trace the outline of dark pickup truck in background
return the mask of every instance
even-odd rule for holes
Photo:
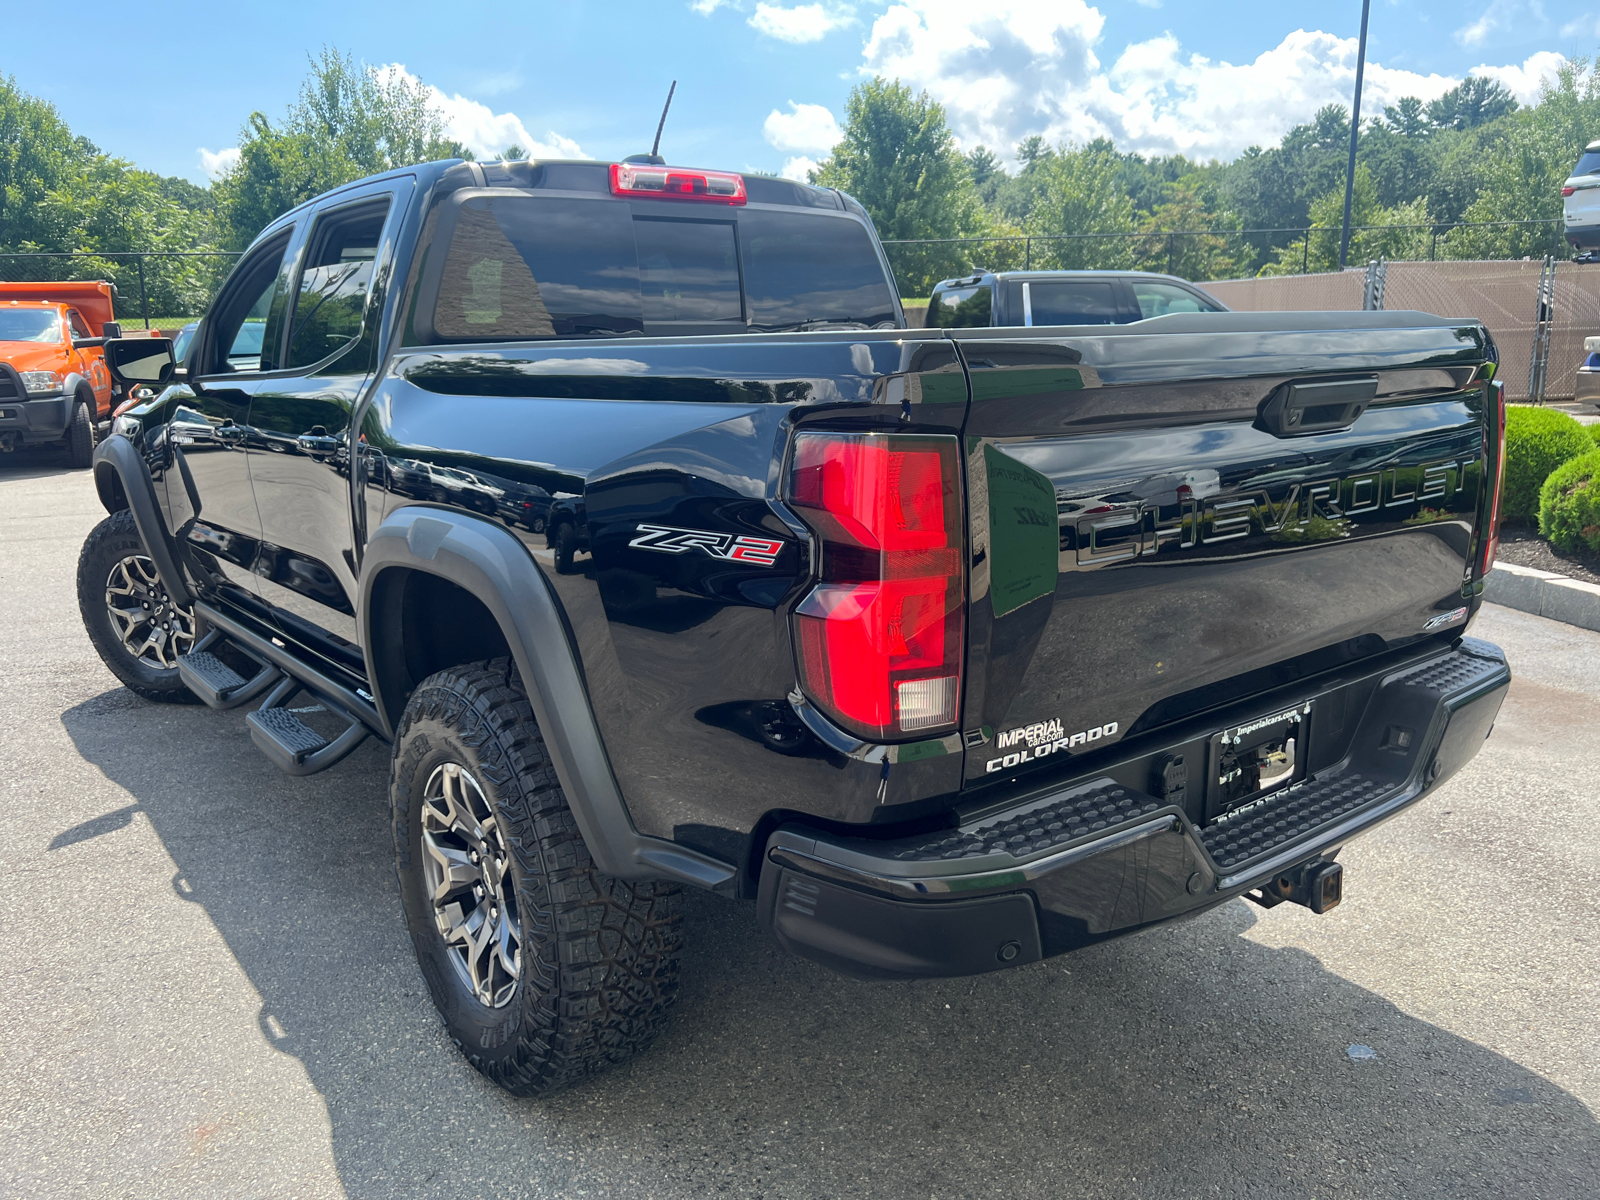
[[[1229,311],[1219,301],[1191,283],[1178,277],[1144,272],[1096,270],[1072,271],[980,271],[965,277],[942,281],[934,287],[923,323],[929,328],[962,328],[1010,326],[1108,325],[1128,324],[1167,315]]]
[[[1339,848],[1447,780],[1483,744],[1510,679],[1499,650],[1464,636],[1494,552],[1505,409],[1482,326],[1415,313],[1175,314],[1123,325],[907,330],[872,224],[847,195],[786,182],[639,162],[427,165],[352,184],[280,217],[241,260],[175,370],[161,342],[111,342],[107,358],[125,381],[166,385],[97,449],[95,481],[108,513],[81,555],[78,594],[90,636],[112,670],[142,696],[242,707],[259,748],[295,775],[331,767],[369,734],[391,743],[395,849],[403,902],[423,974],[457,1044],[486,1075],[522,1094],[546,1093],[634,1052],[651,1039],[674,995],[683,884],[746,900],[783,945],[844,972],[880,978],[956,975],[1016,966],[1248,896],[1327,910],[1342,898]],[[230,353],[250,321],[264,329],[258,359]],[[549,537],[514,515],[542,506]]]

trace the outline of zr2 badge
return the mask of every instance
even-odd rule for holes
[[[736,535],[642,523],[637,526],[640,535],[629,541],[629,546],[671,554],[699,551],[715,558],[763,566],[773,566],[784,545],[782,541],[745,535]]]

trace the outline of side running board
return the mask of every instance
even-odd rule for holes
[[[203,601],[196,601],[195,612],[211,628],[194,650],[178,659],[179,673],[185,684],[211,708],[232,709],[268,692],[258,709],[245,714],[253,742],[280,769],[293,776],[309,775],[337,764],[372,733],[384,729],[370,697],[326,675],[241,618]],[[216,653],[225,644],[260,667],[246,680]],[[342,727],[330,737],[300,718],[301,714],[325,713]],[[291,707],[298,696],[305,698],[298,707]]]
[[[178,656],[177,667],[180,677],[189,690],[210,707],[221,710],[235,708],[257,697],[283,677],[283,673],[271,663],[257,659],[241,646],[240,651],[258,663],[259,669],[249,680],[241,676],[209,650],[223,641],[221,632],[213,628],[190,653]]]
[[[368,736],[369,731],[363,723],[325,699],[313,696],[307,709],[322,709],[344,721],[346,728],[330,740],[302,721],[297,713],[288,707],[293,698],[307,690],[295,679],[284,679],[267,697],[260,708],[247,714],[252,740],[280,769],[293,776],[309,775],[332,766],[344,758]]]

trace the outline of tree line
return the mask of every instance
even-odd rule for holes
[[[1052,146],[1036,135],[1013,147],[1014,172],[987,146],[960,152],[940,105],[897,81],[873,79],[851,93],[841,142],[813,174],[813,181],[849,190],[869,209],[884,239],[996,239],[975,244],[890,248],[904,295],[924,295],[935,281],[979,268],[1021,268],[1028,253],[1035,269],[1157,269],[1195,280],[1336,269],[1350,131],[1348,108],[1329,104],[1270,148],[1252,147],[1230,163],[1124,152],[1107,139]],[[1548,253],[1560,246],[1559,228],[1546,223],[1562,217],[1560,188],[1589,140],[1600,137],[1600,78],[1590,60],[1574,59],[1524,108],[1496,81],[1472,77],[1429,104],[1408,96],[1361,126],[1353,199],[1351,263],[1378,258],[1509,258]]]
[[[981,267],[1092,268],[1155,269],[1198,280],[1336,268],[1349,133],[1348,110],[1331,104],[1268,148],[1252,147],[1230,162],[1120,152],[1109,139],[1051,145],[1035,135],[1012,148],[1012,169],[988,146],[961,151],[940,104],[895,80],[862,82],[850,95],[841,139],[814,174],[814,182],[846,189],[864,203],[885,240],[946,239],[941,245],[890,248],[903,295],[925,296],[935,281]],[[73,134],[54,107],[0,76],[0,252],[226,251],[242,249],[274,217],[323,191],[369,174],[432,159],[471,155],[449,139],[425,88],[401,75],[361,66],[350,55],[326,48],[312,59],[295,101],[279,120],[253,112],[241,131],[239,160],[209,188],[143,170]],[[1600,76],[1593,61],[1571,59],[1533,105],[1522,106],[1498,83],[1473,77],[1431,103],[1407,97],[1362,126],[1354,194],[1352,263],[1378,257],[1505,258],[1543,254],[1559,245],[1550,225],[1516,223],[1561,218],[1560,186],[1588,141],[1600,135]],[[153,314],[175,316],[200,312],[232,261],[225,256],[147,260],[144,279]],[[138,266],[131,260],[94,256],[73,261],[5,260],[7,278],[110,277],[125,298],[139,294]]]

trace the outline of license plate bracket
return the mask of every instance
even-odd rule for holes
[[[1250,804],[1305,777],[1307,739],[1313,706],[1308,702],[1221,730],[1210,738],[1204,820],[1208,822]]]

